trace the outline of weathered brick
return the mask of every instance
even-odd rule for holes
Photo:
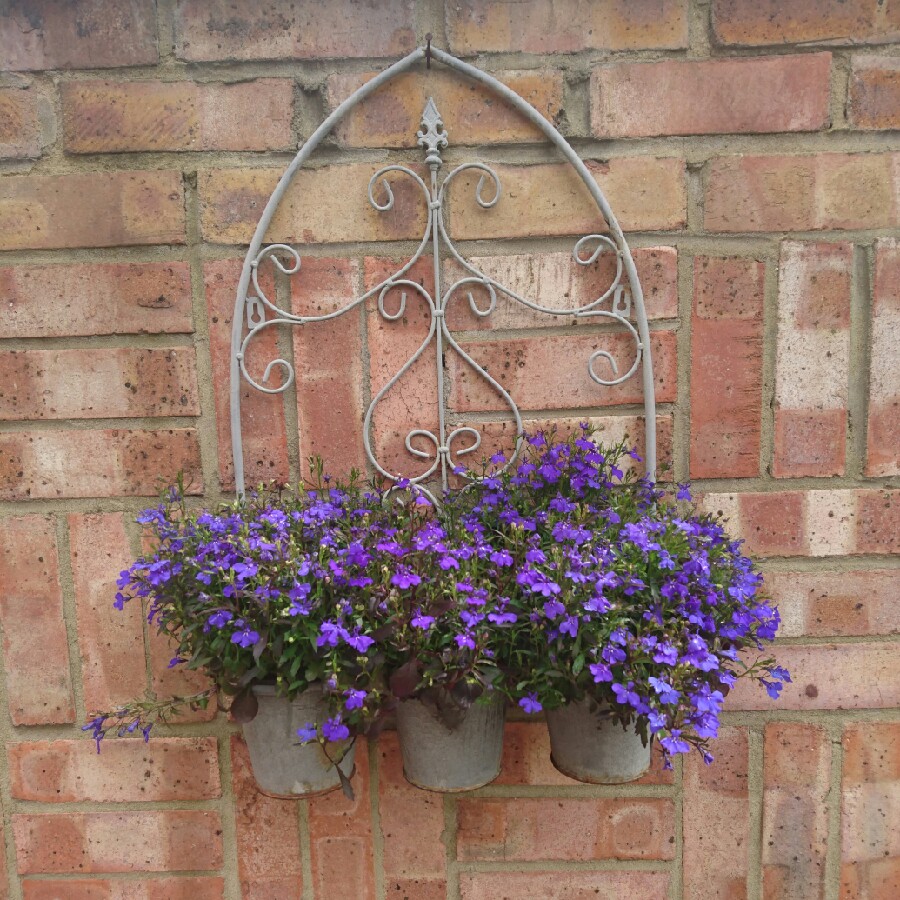
[[[501,198],[494,207],[485,210],[475,202],[477,184],[483,173],[479,171],[461,173],[451,187],[450,234],[457,239],[479,239],[584,234],[604,228],[602,216],[583,181],[570,165],[539,164],[526,166],[494,165],[501,184]],[[617,157],[605,162],[587,161],[588,170],[599,185],[620,225],[624,230],[669,230],[682,228],[686,221],[685,163],[677,158]],[[490,180],[486,179],[482,195],[487,201],[494,196]]]
[[[116,704],[123,703],[143,694],[146,688],[143,630],[143,609],[138,601],[127,602],[121,611],[114,608],[117,575],[131,563],[132,556],[121,513],[69,516],[70,541],[85,708],[89,714],[110,709]]]
[[[0,498],[8,500],[70,497],[153,496],[182,471],[189,493],[203,492],[202,474],[196,433],[192,430],[139,431],[113,429],[92,431],[79,430],[6,432],[0,436]]]
[[[185,217],[181,173],[169,171],[148,171],[9,177],[3,179],[0,195],[0,250],[27,249],[47,249],[179,243],[185,242]]]
[[[900,129],[900,61],[895,57],[855,56],[852,61],[847,109],[848,117],[853,127],[865,129]]]
[[[158,263],[70,263],[40,266],[16,266],[0,268],[0,306],[4,314],[0,323],[0,338],[15,338],[146,333],[189,333],[193,330],[191,308],[189,266],[180,262]]]
[[[379,758],[379,804],[383,867],[386,882],[417,880],[430,890],[434,884],[446,882],[446,852],[442,839],[444,828],[443,799],[439,794],[424,792],[412,786],[404,779],[398,739],[395,732],[384,732],[379,738],[378,748]]]
[[[217,877],[164,877],[144,878],[139,881],[122,879],[39,879],[27,878],[22,881],[25,900],[224,900],[224,879]]]
[[[716,762],[706,767],[698,753],[692,753],[684,759],[683,840],[684,900],[715,900],[746,896],[750,834],[749,761],[748,734],[746,728],[722,727],[712,749]]]
[[[828,124],[830,52],[789,56],[689,61],[669,60],[656,63],[625,63],[594,68],[591,80],[591,130],[596,137],[607,138],[734,133],[757,133],[819,130]],[[701,95],[705,102],[696,102]]]
[[[12,0],[0,18],[0,68],[7,70],[32,71],[48,69],[101,68],[155,64],[158,59],[157,45],[156,4],[151,0],[129,0],[110,6],[108,0],[81,0],[77,4],[61,3],[56,0]]]
[[[590,266],[578,265],[571,252],[518,254],[507,256],[467,257],[467,261],[478,271],[521,296],[550,310],[578,309],[589,305],[608,291],[616,278],[616,265],[612,252],[605,252]],[[489,316],[479,316],[473,311],[466,296],[470,291],[479,309],[489,309],[490,297],[486,290],[478,285],[466,284],[456,290],[448,303],[446,319],[450,330],[491,330],[545,327],[555,325],[591,325],[604,320],[588,316],[579,317],[537,312],[498,291],[496,308]],[[677,314],[677,250],[672,247],[635,248],[632,253],[642,290],[648,319],[674,318]],[[471,274],[451,258],[444,267],[444,278],[447,285]],[[596,308],[609,311],[614,304],[611,297]],[[624,270],[618,283],[625,287],[629,284]]]
[[[171,637],[151,626],[148,630],[148,640],[151,689],[158,698],[173,697],[188,697],[210,688],[210,679],[201,670],[189,670],[183,665],[169,666],[177,650],[177,645]],[[171,724],[181,724],[193,722],[204,722],[213,720],[217,713],[217,700],[214,694],[209,700],[206,709],[192,709],[188,706],[182,707],[180,711],[171,715],[167,721]]]
[[[618,360],[618,376],[627,372],[634,360],[634,339],[626,334],[580,335],[572,337],[551,336],[493,341],[468,342],[462,345],[465,351],[509,392],[521,409],[541,409],[590,407],[642,402],[641,383],[634,377],[612,387],[596,384],[589,375],[588,361],[596,350],[607,350]],[[458,411],[505,409],[503,398],[477,373],[454,353],[448,352],[448,368],[451,381],[451,406]],[[657,403],[675,400],[676,372],[676,349],[674,332],[658,331],[650,334]],[[593,370],[602,378],[613,379],[608,363],[598,357]]]
[[[137,738],[105,741],[99,754],[91,740],[21,742],[7,745],[12,796],[18,799],[50,803],[85,801],[108,802],[131,801],[183,801],[213,799],[221,795],[216,738],[172,738],[156,737],[146,744],[138,734]]]
[[[461,900],[532,900],[538,896],[543,900],[619,900],[626,897],[644,900],[665,900],[669,895],[669,874],[662,872],[571,871],[546,871],[530,870],[526,872],[505,871],[495,872],[463,873],[460,877]]]
[[[778,701],[773,701],[762,687],[748,679],[741,679],[726,699],[727,709],[791,709],[802,710],[833,709],[890,709],[900,703],[900,661],[894,645],[889,643],[853,643],[849,644],[779,645],[775,651],[778,663],[789,670],[794,683],[785,685]]]
[[[695,478],[750,477],[758,475],[761,431],[762,387],[764,263],[748,258],[733,257],[725,258],[699,256],[694,258],[694,301],[691,323],[692,343],[691,366],[691,476]]]
[[[252,387],[242,376],[240,382],[240,396],[245,484],[253,486],[271,479],[284,483],[289,477],[286,427],[282,394],[265,394]],[[225,259],[204,263],[204,274],[213,382],[218,385],[228,385],[230,378],[232,326],[236,292],[241,270],[241,261]],[[219,478],[223,489],[232,490],[235,484],[230,423],[230,396],[227,390],[217,390],[215,396]],[[276,330],[268,327],[248,344],[245,362],[248,371],[259,383],[269,362],[281,356],[278,350]],[[275,300],[274,281],[267,266],[259,273],[259,284],[269,298]],[[280,384],[281,367],[274,367],[274,374],[266,388]]]
[[[830,781],[831,745],[825,729],[816,724],[792,723],[769,723],[765,728],[762,853],[764,896],[789,898],[822,896],[828,840],[828,810],[826,805]]]
[[[212,83],[147,81],[143,82],[81,81],[62,84],[61,90],[66,151],[70,153],[116,153],[120,152],[214,150],[240,151],[289,150],[295,143],[292,133],[293,82],[288,79],[269,78],[235,83]]]
[[[683,0],[660,0],[652,5],[636,4],[627,0],[596,0],[588,5],[572,0],[562,0],[551,5],[541,0],[457,0],[446,6],[446,19],[450,49],[455,53],[464,54],[483,52],[524,52],[541,54],[559,52],[574,52],[585,49],[606,49],[617,50],[650,48],[673,49],[687,46],[687,3]]]
[[[56,814],[21,814],[13,816],[13,821],[19,874],[152,872],[212,870],[222,867],[223,854],[219,812],[192,810],[156,810],[136,812],[71,812]]]
[[[712,8],[713,34],[718,43],[751,46],[818,43],[841,45],[845,44],[890,42],[900,37],[900,18],[894,5],[876,0],[797,0],[786,6],[778,0],[714,0]]]
[[[347,477],[352,469],[365,471],[366,463],[362,439],[364,367],[360,307],[329,321],[294,327],[292,333],[297,382],[297,402],[301,476],[308,476],[307,463],[310,457],[321,456],[325,463],[325,471],[336,477]],[[329,314],[347,305],[358,293],[360,265],[355,261],[339,259],[313,258],[304,261],[300,274],[291,279],[291,307],[294,314],[319,316]]]
[[[846,726],[843,737],[844,758],[842,784],[842,841],[841,900],[887,900],[900,892],[900,845],[895,824],[900,814],[900,726],[896,723],[854,723]]]
[[[13,725],[28,725],[72,722],[75,718],[65,623],[63,615],[55,521],[49,516],[23,516],[0,519],[0,582],[5,586],[0,593],[0,614],[3,624],[3,654],[7,696]]]
[[[261,793],[253,779],[247,748],[242,736],[231,735],[232,787],[234,794],[238,869],[241,886],[241,896],[247,900],[299,900],[303,895],[303,882],[298,813],[299,801],[273,799]]]
[[[841,475],[845,469],[849,369],[850,365],[850,305],[853,246],[848,243],[834,244],[785,242],[781,249],[779,281],[778,326],[775,399],[775,447],[773,470],[775,477]]]
[[[854,154],[829,153],[820,155],[754,156],[715,157],[710,164],[705,193],[705,226],[709,231],[736,232],[886,228],[898,225],[898,188],[900,169],[896,164],[897,154],[860,153]]]
[[[41,156],[43,151],[52,141],[55,134],[55,125],[53,109],[48,99],[32,87],[27,88],[0,88],[0,159],[33,159]]]
[[[190,348],[129,349],[120,348],[96,350],[40,350],[0,351],[0,418],[19,420],[98,418],[142,416],[199,416],[194,349]]]
[[[896,601],[900,588],[900,570],[884,569],[816,573],[800,572],[772,572],[765,575],[766,587],[777,602],[781,618],[780,635],[788,637],[807,636],[823,637],[892,634],[900,632],[900,606]]]
[[[809,556],[819,557],[862,554],[887,554],[900,552],[900,501],[896,490],[821,490],[823,491],[728,494],[707,494],[701,501],[708,511],[722,511],[729,520],[731,533],[746,540],[748,552],[761,556]]]
[[[396,240],[418,238],[424,233],[426,208],[421,190],[413,180],[394,173],[387,175],[395,200],[392,211],[378,212],[368,203],[367,186],[377,167],[369,164],[348,164],[298,170],[267,231],[268,241],[316,243]],[[201,222],[204,238],[215,243],[249,243],[263,208],[282,173],[282,169],[217,169],[200,173]],[[372,190],[377,201],[385,202],[383,189],[380,185]]]
[[[529,799],[461,799],[458,803],[457,852],[461,860],[503,860],[508,861],[622,859],[671,859],[674,855],[674,821],[671,801],[658,799]]]
[[[868,427],[866,475],[874,476],[900,475],[900,367],[896,364],[900,355],[900,241],[892,238],[876,241],[869,382]]]
[[[549,736],[545,723],[540,722],[508,722],[505,728],[501,774],[494,783],[499,784],[547,786],[578,786],[578,782],[562,774],[551,764]],[[662,754],[654,749],[650,771],[633,784],[673,784],[673,771],[666,771],[662,765]]]
[[[376,896],[371,806],[369,794],[370,779],[367,742],[359,739],[356,744],[355,773],[353,777],[354,799],[350,800],[337,792],[309,801],[310,856],[316,897],[351,897],[355,900],[372,900]]]
[[[373,0],[332,0],[326,7],[314,0],[274,0],[263,7],[245,7],[223,0],[178,0],[175,15],[177,57],[191,61],[278,59],[301,59],[397,56],[412,50],[416,44],[414,0],[401,0],[388,4]]]
[[[526,142],[546,140],[537,128],[490,90],[470,81],[463,81],[454,73],[436,70],[425,81],[419,73],[404,73],[382,87],[363,103],[352,110],[335,128],[336,139],[344,146],[408,148],[413,145],[427,99],[432,98],[441,114],[451,145]],[[556,122],[562,111],[564,86],[562,71],[546,70],[496,73],[497,77],[527,101],[551,122]],[[328,77],[326,95],[330,107],[334,108],[375,75],[371,72],[363,74],[339,74]]]

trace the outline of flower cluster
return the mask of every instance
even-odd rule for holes
[[[137,597],[146,602],[149,620],[175,640],[178,650],[172,664],[206,671],[216,689],[235,697],[231,708],[237,719],[253,716],[252,684],[271,681],[289,698],[317,685],[328,699],[329,716],[299,729],[301,741],[337,742],[380,725],[380,715],[408,696],[430,699],[449,721],[487,692],[500,691],[529,714],[584,699],[608,705],[622,725],[634,724],[645,739],[655,738],[667,758],[696,746],[709,762],[708,740],[716,736],[722,702],[738,676],[757,677],[774,698],[790,675],[769,659],[748,661],[742,651],[759,649],[776,634],[779,613],[760,591],[761,578],[717,518],[697,513],[686,485],[668,493],[634,474],[625,445],[602,447],[586,424],[565,438],[543,433],[528,436],[516,461],[494,456],[477,477],[458,469],[467,486],[447,493],[439,510],[408,481],[384,490],[332,483],[321,477],[314,490],[260,491],[213,511],[190,510],[178,489],[138,519],[153,530],[158,547],[121,574],[117,607]],[[145,732],[167,713],[166,704],[148,700],[99,716],[86,726],[99,742],[106,733]],[[208,691],[177,703],[206,701]]]
[[[496,552],[507,552],[511,565],[498,571],[494,589],[511,597],[510,611],[517,616],[508,657],[500,661],[512,696],[528,713],[586,698],[609,705],[620,723],[636,722],[639,733],[654,736],[668,758],[696,746],[709,761],[708,741],[717,735],[719,713],[726,694],[741,675],[754,675],[776,699],[788,673],[768,659],[747,663],[740,652],[773,640],[779,621],[777,609],[759,593],[762,579],[715,517],[698,514],[686,486],[678,486],[673,497],[634,473],[626,446],[600,447],[586,424],[564,441],[547,434],[529,435],[517,464],[487,475],[478,489],[461,495],[468,527],[488,533]]]

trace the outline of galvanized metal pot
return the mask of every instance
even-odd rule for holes
[[[632,725],[625,729],[611,717],[611,709],[604,705],[592,712],[589,701],[585,700],[546,712],[551,746],[551,761],[560,772],[581,782],[601,784],[620,784],[638,779],[649,770],[651,759],[651,743],[645,747]]]
[[[460,723],[452,729],[442,720],[434,707],[418,699],[405,700],[400,703],[397,712],[397,723],[405,778],[414,785],[427,790],[442,792],[457,792],[471,790],[488,784],[499,775],[502,750],[505,704],[503,695],[491,694],[490,698],[474,703],[465,713]]]
[[[254,685],[253,690],[259,705],[257,714],[253,720],[243,725],[243,733],[248,747],[253,775],[261,791],[273,797],[290,798],[326,793],[340,787],[340,777],[319,744],[300,745],[296,730],[311,722],[321,723],[328,716],[328,709],[320,690],[311,687],[292,701],[282,696],[276,696],[274,685]],[[328,753],[339,762],[341,771],[349,778],[353,774],[355,746],[348,741],[328,745]]]

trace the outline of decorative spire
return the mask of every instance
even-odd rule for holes
[[[441,116],[434,103],[433,98],[429,98],[423,112],[421,121],[422,129],[417,133],[418,145],[424,147],[426,151],[426,163],[433,168],[439,168],[442,162],[439,150],[448,146],[448,140],[447,133],[444,127]]]

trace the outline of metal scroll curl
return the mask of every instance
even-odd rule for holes
[[[471,314],[480,319],[495,313],[499,297],[542,314],[616,324],[632,343],[631,363],[622,371],[612,352],[597,348],[586,362],[588,374],[596,384],[607,387],[619,385],[641,371],[644,391],[645,450],[648,477],[655,476],[655,401],[647,319],[634,263],[620,227],[586,166],[554,127],[515,93],[489,75],[433,47],[432,57],[492,88],[541,129],[579,173],[606,222],[608,233],[589,233],[576,241],[571,254],[579,267],[592,267],[604,254],[611,254],[615,263],[613,276],[596,297],[575,306],[548,305],[523,295],[478,268],[459,251],[450,236],[445,217],[448,189],[461,175],[479,176],[470,200],[486,211],[502,202],[503,188],[498,172],[480,161],[459,164],[441,179],[442,153],[451,139],[432,99],[427,102],[416,140],[425,153],[426,179],[405,165],[386,165],[373,174],[367,188],[369,204],[378,212],[388,213],[396,204],[391,178],[407,177],[417,186],[427,210],[427,223],[414,253],[386,279],[328,314],[303,316],[282,308],[265,291],[259,277],[261,266],[269,265],[286,277],[302,277],[302,260],[297,250],[285,243],[262,244],[263,235],[294,174],[330,130],[358,103],[391,78],[411,67],[424,55],[424,48],[417,49],[358,90],[332,113],[297,154],[266,205],[244,262],[233,321],[231,375],[231,420],[237,490],[244,490],[239,379],[261,392],[272,394],[284,392],[297,380],[292,361],[279,357],[269,361],[260,375],[251,373],[247,366],[248,350],[254,339],[267,329],[285,325],[302,327],[340,317],[374,297],[378,314],[388,323],[404,318],[409,302],[423,304],[428,317],[428,332],[411,355],[371,399],[363,421],[363,446],[373,469],[388,480],[399,481],[406,474],[389,471],[379,460],[372,441],[373,422],[379,405],[432,345],[436,353],[437,431],[413,422],[403,441],[410,456],[423,460],[424,471],[407,480],[419,484],[439,478],[445,490],[452,473],[481,446],[481,433],[474,427],[449,423],[445,399],[443,358],[447,351],[454,354],[502,400],[516,426],[516,446],[506,465],[512,465],[522,441],[523,422],[518,408],[508,390],[460,345],[447,324],[449,304],[466,300]],[[430,251],[433,259],[434,293],[409,277],[410,269]],[[452,259],[460,275],[444,287],[442,265]],[[277,369],[281,379],[271,379]]]

